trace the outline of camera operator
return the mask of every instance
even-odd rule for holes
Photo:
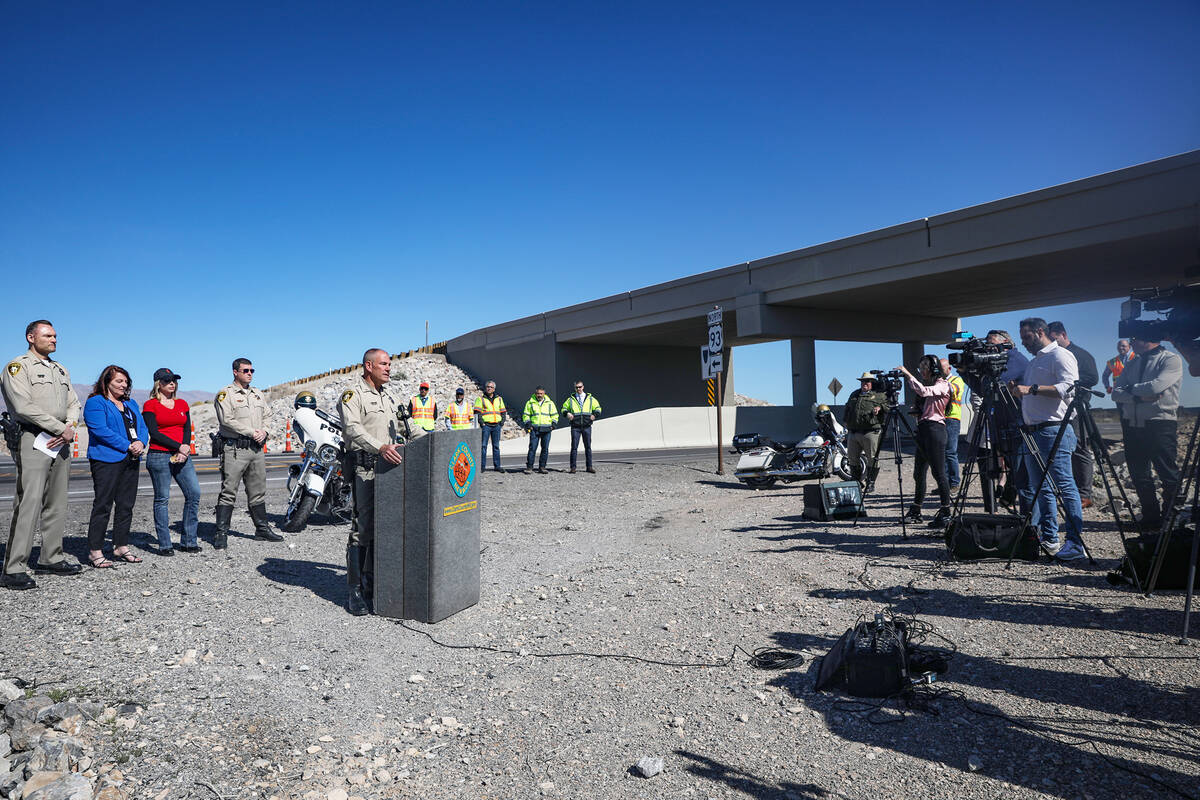
[[[1072,470],[1081,499],[1082,509],[1093,506],[1092,493],[1095,464],[1093,455],[1086,434],[1087,429],[1077,416],[1071,422],[1077,441],[1075,450],[1072,454]],[[1099,381],[1099,375],[1094,357],[1087,351],[1069,339],[1063,323],[1059,321],[1049,322],[1048,331],[1051,339],[1075,356],[1079,373],[1079,381],[1088,388],[1094,387]],[[1082,393],[1084,407],[1090,407],[1091,393]]]
[[[926,467],[931,468],[939,492],[940,508],[929,524],[932,529],[946,526],[950,513],[950,494],[946,471],[946,429],[944,412],[951,395],[951,387],[941,372],[940,361],[937,356],[927,354],[921,357],[918,368],[919,379],[901,365],[895,368],[908,378],[910,388],[918,398],[917,452],[915,458],[913,475],[915,484],[913,503],[905,516],[908,520],[919,521],[923,519],[921,509],[926,491]]]
[[[1152,463],[1163,488],[1163,505],[1169,505],[1179,485],[1180,478],[1177,463],[1177,413],[1182,376],[1182,361],[1178,355],[1165,349],[1148,332],[1145,338],[1134,337],[1130,343],[1136,356],[1114,381],[1112,398],[1120,407],[1127,465],[1141,504],[1143,529],[1153,529],[1161,526],[1161,512],[1150,468]]]
[[[1082,544],[1082,510],[1071,467],[1071,456],[1076,444],[1075,434],[1069,426],[1064,430],[1058,449],[1053,449],[1059,428],[1066,414],[1074,384],[1078,377],[1078,367],[1074,355],[1051,339],[1046,322],[1040,318],[1027,318],[1020,322],[1020,335],[1023,346],[1035,357],[1028,364],[1021,382],[1009,385],[1013,393],[1022,397],[1022,413],[1025,424],[1046,465],[1047,475],[1043,483],[1041,470],[1031,453],[1023,453],[1027,480],[1019,489],[1023,502],[1034,504],[1031,522],[1039,527],[1043,546],[1060,560],[1074,560],[1085,556]],[[1054,482],[1062,497],[1067,527],[1067,541],[1063,544],[1058,534],[1057,502],[1049,481]],[[1040,485],[1040,491],[1034,497],[1034,489]]]
[[[998,407],[994,414],[998,436],[998,440],[995,445],[1009,472],[1008,481],[1000,492],[1000,501],[1010,506],[1016,505],[1019,497],[1018,488],[1023,485],[1027,478],[1021,453],[1021,441],[1019,428],[1023,421],[1018,410],[1011,413],[1008,408]],[[999,379],[1000,383],[1009,384],[1022,381],[1029,360],[1015,348],[1011,335],[1003,329],[989,330],[986,340],[989,344],[1010,346],[1006,367]],[[977,387],[971,386],[973,392],[979,392]]]
[[[887,400],[886,394],[880,390],[872,372],[864,372],[860,378],[860,388],[850,393],[844,407],[843,422],[849,433],[847,437],[847,455],[854,479],[861,482],[863,478],[863,464],[869,465],[874,459],[879,447]],[[873,491],[879,467],[872,468],[868,466],[864,491],[868,493]]]

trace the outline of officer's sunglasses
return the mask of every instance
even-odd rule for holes
[[[253,374],[256,370],[253,368],[243,368],[239,370],[242,373]]]

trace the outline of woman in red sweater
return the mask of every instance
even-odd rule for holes
[[[182,490],[184,497],[183,530],[179,550],[190,553],[200,552],[197,533],[200,486],[188,452],[192,429],[188,403],[176,396],[178,382],[181,376],[166,368],[160,368],[154,374],[154,386],[142,412],[151,437],[147,463],[154,490],[153,510],[160,556],[174,556],[169,526],[169,508],[170,483],[173,478]]]

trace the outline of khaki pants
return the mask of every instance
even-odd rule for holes
[[[63,561],[62,539],[65,533],[71,456],[69,444],[62,447],[56,458],[51,458],[32,447],[37,435],[22,431],[20,452],[14,454],[18,472],[18,479],[5,558],[4,573],[17,574],[25,571],[34,542],[34,531],[39,521],[43,544],[38,562],[43,565],[55,564]]]
[[[354,469],[353,490],[354,512],[354,523],[351,527],[348,542],[349,546],[369,546],[373,544],[375,515],[374,502],[375,472],[356,465]]]
[[[850,467],[856,479],[861,477],[859,464],[861,459],[865,459],[868,469],[878,450],[881,437],[881,431],[870,431],[868,432],[847,432],[847,455]]]
[[[266,487],[265,458],[261,450],[253,448],[238,448],[227,446],[221,457],[221,467],[222,483],[217,506],[227,505],[232,507],[236,500],[239,483],[244,481],[249,507],[264,504]]]

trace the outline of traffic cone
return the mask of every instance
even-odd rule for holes
[[[78,435],[77,431],[74,435],[73,439],[72,458],[79,458],[79,446]]]
[[[293,452],[292,439],[292,426],[289,419],[286,423],[285,452]]]
[[[267,440],[264,440],[263,449],[262,453],[263,452],[264,454],[268,453],[268,451]]]
[[[194,428],[191,432],[190,443],[190,455],[195,456],[197,451],[195,441],[195,431]]]

